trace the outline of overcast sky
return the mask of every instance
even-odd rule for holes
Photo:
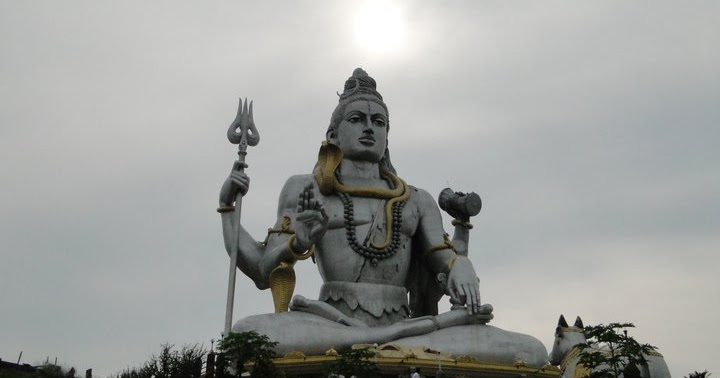
[[[46,358],[103,376],[143,363],[162,343],[207,345],[223,328],[228,264],[216,207],[218,191],[237,154],[225,136],[241,95],[253,99],[261,144],[249,149],[247,160],[253,185],[243,204],[243,223],[259,241],[274,221],[276,200],[285,178],[310,171],[344,81],[358,65],[374,77],[391,110],[390,150],[401,178],[436,195],[445,187],[480,193],[484,205],[471,234],[471,256],[481,280],[481,298],[495,306],[494,326],[534,335],[550,349],[558,316],[581,316],[586,324],[634,321],[636,339],[659,346],[675,378],[704,368],[719,375],[720,255],[720,3],[713,1],[461,2],[399,1],[374,11],[369,2],[0,1],[0,359],[38,364]],[[239,276],[235,318],[272,311],[270,292],[257,290],[248,278]],[[315,298],[321,282],[312,262],[298,263],[298,293]]]

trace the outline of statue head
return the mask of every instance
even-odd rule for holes
[[[353,108],[363,103],[368,105],[363,107],[378,113],[383,120],[384,128],[383,132],[384,140],[378,142],[384,145],[384,151],[381,151],[380,164],[386,169],[394,173],[395,171],[390,162],[389,157],[389,152],[387,146],[387,132],[389,129],[389,122],[388,109],[376,87],[376,81],[371,77],[361,68],[356,68],[351,76],[345,82],[343,93],[339,95],[339,101],[331,117],[330,124],[326,133],[326,139],[328,143],[342,148],[342,142],[339,138],[339,127],[346,117],[349,110],[348,107]]]

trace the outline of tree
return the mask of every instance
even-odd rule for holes
[[[627,328],[634,328],[633,323],[610,323],[606,325],[602,324],[586,326],[584,330],[587,339],[586,343],[579,344],[575,347],[580,349],[579,362],[591,371],[591,378],[616,378],[622,376],[629,378],[640,378],[639,366],[647,367],[645,355],[657,349],[649,344],[641,344],[627,334]]]
[[[253,331],[248,332],[232,333],[232,332],[225,336],[218,344],[218,348],[224,355],[225,361],[231,361],[235,369],[235,376],[238,377],[245,371],[245,364],[249,362],[253,362],[253,367],[250,373],[250,377],[277,377],[281,376],[281,372],[274,366],[273,360],[276,356],[274,349],[278,343],[270,340],[267,336],[259,334]],[[221,372],[218,365],[218,373],[222,376],[227,376],[228,372],[224,365]]]
[[[145,364],[141,370],[145,375],[157,378],[192,378],[199,377],[201,370],[202,358],[207,352],[203,347],[197,344],[187,346],[183,346],[181,350],[173,350],[174,346],[170,344],[165,344],[161,346],[161,351],[159,355],[155,355]]]
[[[0,368],[0,378],[74,378],[75,371],[74,367],[68,370],[59,365],[58,365],[47,362],[39,366],[35,367],[28,365],[19,365],[11,366],[8,368]]]
[[[329,365],[328,369],[330,373],[342,375],[346,377],[367,378],[374,378],[379,376],[380,372],[378,367],[372,360],[375,356],[375,352],[369,348],[365,348],[363,349],[350,349],[339,353],[339,359],[334,363]]]
[[[162,344],[160,353],[152,356],[140,368],[128,368],[124,370],[115,377],[120,378],[199,378],[202,367],[202,358],[208,351],[202,346],[198,344],[186,345],[179,350],[175,350],[173,345],[169,344]]]

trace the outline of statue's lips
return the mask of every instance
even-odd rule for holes
[[[376,140],[372,137],[366,136],[367,137],[362,137],[358,139],[361,144],[366,145],[370,146],[375,144]]]

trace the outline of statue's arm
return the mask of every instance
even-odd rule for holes
[[[415,247],[414,249],[422,253],[420,257],[426,264],[430,270],[436,274],[441,273],[450,274],[449,263],[456,257],[455,253],[447,243],[445,230],[442,225],[442,219],[440,211],[437,205],[431,195],[423,189],[415,189],[413,194],[415,202],[417,201],[420,217],[417,231],[413,240]]]
[[[291,234],[282,231],[286,223],[285,218],[293,219],[299,195],[302,191],[301,176],[294,176],[287,181],[281,192],[277,214],[277,219],[273,228],[276,232],[269,234],[266,243],[257,242],[241,223],[236,222],[234,212],[230,211],[221,213],[226,250],[229,255],[236,242],[238,252],[237,267],[246,275],[251,278],[259,289],[265,289],[269,287],[269,275],[283,261],[293,261],[293,256],[288,246],[288,240]],[[232,205],[230,198],[232,193],[246,193],[248,180],[244,173],[237,174],[234,169],[230,176],[221,189],[220,204],[221,208]]]
[[[480,312],[480,300],[478,279],[471,262],[467,257],[457,254],[449,243],[442,225],[442,219],[439,208],[430,194],[421,189],[416,189],[415,194],[417,198],[420,217],[417,231],[413,243],[418,243],[417,250],[423,253],[421,257],[432,272],[447,274],[447,293],[455,303],[466,304],[474,314]]]

